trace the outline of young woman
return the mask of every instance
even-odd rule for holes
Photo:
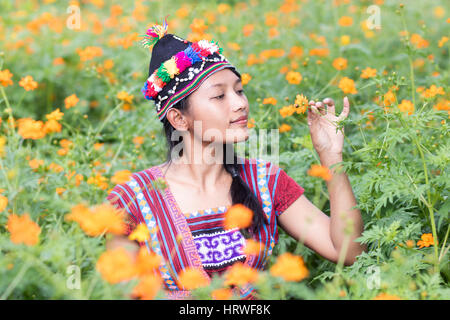
[[[306,198],[303,188],[274,163],[260,159],[239,158],[234,152],[233,144],[249,139],[248,126],[249,104],[243,89],[240,73],[226,60],[216,43],[204,40],[193,43],[167,33],[167,25],[150,28],[147,33],[147,44],[154,44],[148,78],[143,89],[146,98],[155,101],[158,117],[163,124],[169,149],[167,162],[133,174],[129,182],[115,186],[108,196],[110,202],[128,212],[128,235],[138,223],[144,223],[149,227],[151,238],[144,243],[130,242],[125,235],[109,241],[106,247],[127,246],[136,252],[141,244],[162,256],[163,262],[159,269],[163,279],[168,298],[183,298],[190,294],[177,283],[179,273],[187,267],[196,267],[208,277],[225,272],[233,263],[240,261],[256,269],[263,269],[278,239],[278,224],[290,235],[330,261],[337,262],[346,236],[351,236],[343,263],[350,265],[365,248],[353,240],[360,236],[363,230],[363,224],[359,210],[355,209],[356,201],[346,174],[333,171],[332,179],[327,182],[330,199],[330,218]],[[346,118],[351,107],[345,97],[343,112],[337,118],[333,100],[328,98],[321,102],[311,101],[308,113],[308,123],[313,144],[320,158],[321,164],[328,167],[342,161],[343,133],[335,130],[337,121]],[[242,204],[253,211],[252,225],[247,230],[225,229],[223,223],[225,212],[234,204]],[[259,255],[245,255],[242,250],[247,236],[261,243]],[[248,285],[240,289],[242,299],[254,298],[256,292]],[[166,183],[166,188],[161,190],[156,182],[160,179]]]

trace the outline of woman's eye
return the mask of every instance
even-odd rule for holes
[[[239,93],[241,94],[245,93],[244,92],[243,88],[242,90],[238,90]]]
[[[224,96],[224,95],[224,94],[221,95],[214,98],[218,99],[222,99]]]

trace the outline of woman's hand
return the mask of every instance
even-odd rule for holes
[[[336,132],[337,122],[338,122],[348,117],[350,106],[347,96],[343,101],[343,110],[339,116],[335,116],[335,105],[333,99],[329,98],[324,99],[323,102],[318,102],[310,101],[309,104],[307,120],[309,125],[312,142],[315,149],[321,158],[337,155],[338,156],[342,156],[344,137],[344,128],[341,129]]]

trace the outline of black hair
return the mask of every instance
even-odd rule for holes
[[[230,190],[233,205],[238,204],[242,204],[253,211],[253,218],[252,225],[247,229],[241,231],[246,238],[250,237],[250,233],[255,234],[263,225],[268,223],[266,216],[262,208],[261,204],[256,196],[242,178],[240,174],[240,164],[238,161],[233,144],[230,145],[223,143],[223,164],[225,169],[233,178]],[[172,150],[179,144],[183,142],[183,139],[182,135],[178,141],[173,141],[171,137],[175,129],[165,116],[162,121],[163,125],[163,129],[165,134],[168,146],[167,159],[168,163],[172,161]],[[188,101],[189,97],[185,97],[172,107],[175,108],[183,112],[188,110],[189,106]],[[183,151],[181,147],[179,156],[182,156]],[[233,159],[232,162],[226,161],[228,159]],[[227,152],[231,152],[230,156]]]

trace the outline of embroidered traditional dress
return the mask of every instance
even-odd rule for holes
[[[145,223],[150,231],[150,240],[139,244],[162,256],[163,260],[159,268],[169,300],[188,297],[190,293],[178,284],[178,274],[188,266],[197,268],[210,277],[215,273],[221,273],[238,260],[258,270],[263,269],[278,239],[277,218],[298,198],[304,193],[304,189],[281,168],[270,162],[260,159],[239,158],[241,162],[240,167],[240,175],[257,197],[260,202],[269,223],[261,228],[254,238],[262,244],[259,254],[246,256],[242,252],[245,241],[238,229],[224,230],[222,225],[227,206],[212,208],[189,213],[182,213],[173,195],[168,187],[164,190],[158,189],[156,180],[165,178],[159,165],[133,174],[129,181],[115,186],[107,198],[115,207],[125,209],[128,214],[127,235],[140,223]],[[253,286],[247,285],[240,289],[241,299],[252,299]]]

